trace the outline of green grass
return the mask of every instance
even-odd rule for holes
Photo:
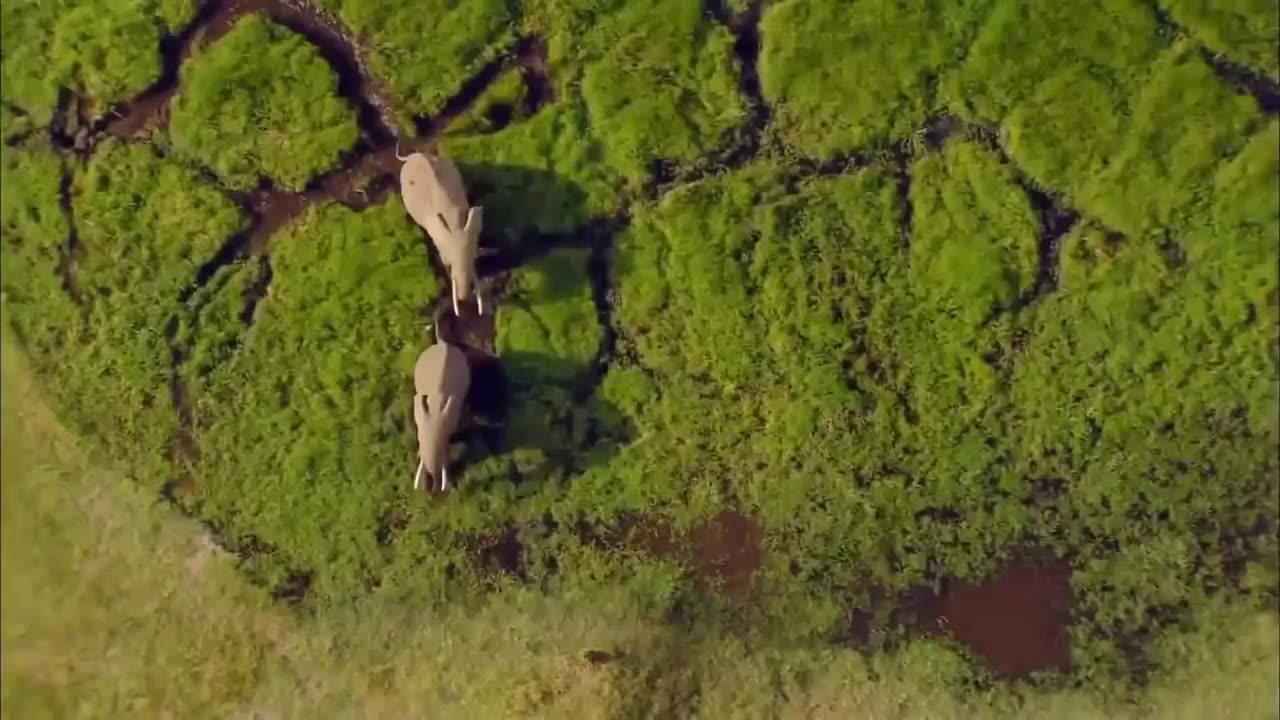
[[[1136,2],[1099,2],[1066,8],[998,6],[975,40],[963,65],[942,80],[950,109],[961,116],[999,125],[1011,156],[1041,185],[1052,189],[1111,228],[1130,235],[1184,227],[1205,197],[1215,164],[1235,153],[1261,120],[1253,99],[1235,93],[1218,80],[1193,46],[1183,41],[1163,48],[1151,8]]]
[[[89,111],[99,114],[139,93],[159,77],[160,68],[159,41],[163,34],[175,32],[196,12],[195,0],[148,0],[125,3],[101,2],[67,2],[60,0],[20,0],[6,3],[0,16],[0,43],[5,49],[0,65],[3,100],[31,113],[37,125],[48,124],[62,86],[90,99]]]
[[[50,386],[73,426],[98,441],[111,456],[135,464],[140,474],[163,483],[169,476],[169,451],[177,428],[169,397],[170,347],[166,334],[179,294],[195,276],[196,269],[244,222],[236,206],[183,166],[158,156],[151,147],[107,142],[76,175],[71,189],[80,251],[73,274],[80,301],[75,303],[61,287],[60,258],[66,237],[66,222],[58,205],[58,161],[45,154],[11,154],[5,177],[29,182],[11,183],[5,195],[6,230],[4,292],[9,301],[9,322],[26,346],[36,350],[36,367],[58,381]]]
[[[411,129],[413,116],[438,114],[446,100],[459,90],[464,81],[487,63],[512,48],[514,41],[510,3],[499,0],[460,2],[456,0],[430,0],[409,5],[383,3],[376,0],[321,0],[317,6],[332,13],[350,29],[368,51],[371,72],[386,83],[399,102],[399,130]]]
[[[1253,66],[1263,71],[1274,81],[1280,81],[1280,58],[1275,51],[1280,39],[1280,23],[1277,19],[1277,6],[1272,0],[1244,0],[1228,4],[1210,2],[1206,0],[1168,0],[1160,3],[1174,21],[1182,25],[1195,37],[1216,53],[1224,54],[1233,61]]]
[[[914,232],[907,250],[892,176],[875,169],[839,179],[810,181],[788,197],[766,167],[680,190],[638,223],[619,254],[617,315],[622,334],[636,343],[639,363],[657,373],[660,403],[634,419],[642,428],[667,423],[649,444],[661,477],[730,477],[730,493],[748,499],[754,511],[778,525],[778,540],[803,567],[811,563],[832,583],[847,581],[844,573],[870,573],[877,582],[896,584],[921,574],[925,556],[957,550],[947,562],[959,572],[980,572],[991,551],[1017,534],[1017,512],[1001,511],[963,551],[955,544],[971,534],[910,518],[930,505],[997,513],[982,497],[988,491],[965,483],[989,473],[1000,452],[983,444],[985,433],[998,433],[999,379],[981,358],[1010,333],[1006,322],[987,327],[984,319],[1028,283],[1034,255],[1034,227],[1025,201],[991,155],[957,144],[940,156],[924,156],[913,169]],[[675,485],[668,501],[685,502],[700,488]],[[893,571],[876,559],[888,547],[899,563]],[[905,494],[905,483],[923,484],[928,490]]]
[[[563,367],[535,364],[527,366],[515,365],[509,370],[515,380],[533,385],[541,381],[570,381],[591,363],[603,337],[597,320],[587,271],[588,255],[586,250],[563,250],[549,255],[519,272],[508,291],[509,305],[499,310],[497,335],[498,354],[542,354],[563,360]]]
[[[487,135],[443,139],[440,151],[457,158],[472,203],[485,207],[485,237],[499,241],[491,244],[513,246],[530,232],[562,232],[579,226],[596,216],[613,211],[621,204],[619,179],[602,164],[603,147],[589,135],[589,118],[582,103],[565,100],[545,108],[533,118]]]
[[[314,590],[326,598],[358,593],[353,584],[376,576],[384,563],[374,537],[382,510],[406,493],[413,469],[403,453],[412,447],[412,364],[431,335],[426,307],[441,287],[426,260],[421,238],[396,199],[357,214],[338,205],[315,208],[276,238],[270,286],[249,327],[242,327],[242,289],[255,273],[253,264],[228,269],[226,285],[211,291],[210,303],[194,317],[191,354],[187,372],[196,401],[199,453],[193,502],[202,515],[227,528],[230,538],[247,543],[250,535],[280,550],[259,562],[270,581],[286,568],[315,569]]]
[[[603,0],[596,2],[530,2],[522,24],[530,33],[546,39],[554,89],[563,101],[546,110],[557,114],[556,126],[568,122],[573,126],[555,133],[563,138],[539,169],[555,170],[558,163],[581,155],[583,150],[564,147],[571,142],[584,149],[591,148],[591,162],[601,164],[611,183],[635,194],[645,188],[656,162],[665,162],[673,169],[690,169],[708,166],[711,154],[731,141],[745,115],[745,104],[737,89],[738,70],[728,30],[707,18],[698,5],[674,0],[647,0],[635,4]],[[477,145],[501,144],[500,156],[531,160],[522,146],[539,138],[525,137],[525,132],[507,131],[507,136],[447,145],[466,158]],[[580,181],[577,173],[563,173],[565,181],[580,182],[592,198],[595,182]],[[487,161],[493,152],[482,154]]]
[[[582,93],[590,113],[592,130],[605,148],[605,158],[634,189],[646,183],[653,161],[665,160],[680,168],[696,165],[721,145],[745,116],[744,102],[736,86],[737,70],[732,51],[732,37],[724,27],[711,23],[698,3],[670,0],[622,4],[617,12],[595,25],[575,50],[583,60]]]
[[[810,2],[789,0],[770,4],[763,17],[760,80],[762,93],[774,110],[772,129],[789,147],[805,155],[825,157],[909,136],[941,108],[936,93],[937,76],[963,59],[967,45],[992,4],[984,0],[950,3],[937,0],[843,3],[838,0]]]
[[[575,407],[574,390],[590,379],[603,337],[592,298],[586,250],[559,250],[523,268],[513,280],[497,318],[497,346],[512,394],[507,441],[517,448],[533,448],[537,454],[559,456],[560,463],[567,463],[581,441],[588,414]],[[540,457],[533,455],[518,461],[523,472],[536,473]]]
[[[1236,94],[1225,88],[1193,49],[1181,44],[1166,52],[1158,61],[1147,84],[1132,106],[1137,119],[1126,127],[1104,168],[1088,168],[1095,175],[1085,185],[1081,199],[1082,205],[1111,226],[1131,235],[1166,228],[1178,230],[1195,223],[1211,191],[1211,181],[1216,165],[1238,152],[1261,120],[1252,98]]]
[[[174,147],[183,156],[212,169],[229,188],[252,189],[262,177],[288,189],[301,190],[310,178],[334,165],[360,136],[351,104],[336,96],[338,78],[316,49],[299,36],[257,15],[248,15],[226,35],[183,67],[180,93],[174,102],[170,130]]]

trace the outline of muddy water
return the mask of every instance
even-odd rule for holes
[[[943,580],[941,592],[927,587],[916,587],[890,599],[877,592],[872,593],[872,608],[860,608],[851,614],[850,635],[856,644],[867,644],[870,639],[873,609],[891,605],[888,615],[890,626],[903,626],[920,635],[952,638],[968,648],[1001,675],[1012,678],[1024,678],[1037,671],[1070,670],[1070,645],[1068,633],[1071,601],[1070,568],[1065,562],[1047,558],[1020,557],[1009,561],[987,580],[976,584],[952,579]]]
[[[1070,616],[1070,570],[1064,565],[1023,559],[1007,563],[994,577],[980,584],[955,583],[942,594],[940,612],[936,618],[927,619],[986,659],[998,671],[1011,676],[1024,676],[1034,671],[1052,669],[1067,670],[1070,664],[1070,650],[1067,632]]]

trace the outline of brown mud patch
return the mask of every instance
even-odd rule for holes
[[[273,271],[269,256],[264,254],[258,257],[258,269],[253,281],[243,290],[243,306],[240,317],[242,324],[250,327],[256,318],[258,306],[270,293],[270,286],[273,276]]]
[[[602,530],[580,522],[575,531],[581,540],[597,547],[631,551],[652,557],[676,562],[685,567],[701,583],[740,598],[750,595],[763,559],[763,529],[753,517],[731,509],[725,509],[685,531],[678,530],[665,519],[651,516],[625,515],[612,525]],[[468,554],[475,558],[481,567],[528,582],[526,549],[515,527],[500,532],[479,534],[467,541]],[[554,532],[556,528],[553,522],[545,531]]]
[[[749,594],[763,560],[763,530],[757,520],[736,510],[725,509],[686,532],[680,532],[664,519],[651,517],[624,516],[617,524],[598,535],[584,528],[578,533],[589,542],[606,547],[626,548],[657,558],[675,561],[685,566],[701,581],[737,596]]]
[[[469,552],[476,560],[481,568],[525,582],[529,580],[525,559],[525,548],[515,527],[508,527],[504,532],[477,537],[467,543]]]
[[[443,283],[443,296],[436,302],[433,317],[437,337],[444,342],[491,356],[496,354],[496,313],[505,289],[507,277],[503,276],[482,277],[476,285],[472,297],[464,300],[458,300],[458,313],[455,315],[451,293],[451,288],[448,282]],[[475,294],[479,292],[484,299],[484,314],[480,314]]]
[[[539,37],[534,36],[523,39],[517,48],[516,59],[525,89],[524,108],[525,116],[531,116],[555,99],[555,90],[548,64],[546,43]]]
[[[869,605],[851,612],[848,635],[855,644],[870,646],[876,616],[887,617],[887,625],[928,637],[949,637],[964,645],[1004,677],[1025,678],[1038,671],[1069,671],[1071,667],[1069,629],[1071,601],[1070,568],[1064,561],[1048,558],[1022,557],[1008,561],[984,582],[972,583],[952,578],[944,579],[939,591],[920,585],[891,598],[873,589]]]
[[[753,518],[731,510],[724,510],[711,519],[695,527],[690,536],[693,564],[699,575],[705,578],[713,578],[727,590],[736,593],[744,592],[750,589],[763,558],[763,529]]]

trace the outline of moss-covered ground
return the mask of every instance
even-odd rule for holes
[[[1053,557],[1069,576],[1070,661],[1051,687],[1126,693],[1188,657],[1168,649],[1280,597],[1276,518],[1280,503],[1280,139],[1274,2],[936,2],[593,0],[395,4],[330,0],[298,10],[266,2],[199,8],[192,2],[112,4],[5,3],[0,98],[4,320],[60,419],[143,488],[206,524],[253,582],[326,618],[376,607],[448,613],[512,593],[524,603],[616,602],[643,619],[712,633],[740,667],[818,692],[827,675],[777,673],[794,647],[817,653],[862,635],[857,617],[876,618],[862,643],[875,659],[921,632],[921,593],[991,578],[1012,558]],[[437,146],[458,161],[474,204],[485,206],[487,347],[478,348],[469,422],[454,449],[454,490],[433,498],[413,493],[412,360],[434,337],[446,276],[375,161],[356,195],[333,196],[312,181],[388,150],[384,136]],[[663,676],[663,714],[724,716],[737,700],[693,658],[687,675]],[[169,75],[177,84],[152,134],[111,138],[107,121]],[[967,694],[986,688],[986,650],[966,640],[964,654],[917,659]],[[294,28],[299,12],[334,26],[374,88]],[[184,54],[174,44],[230,17],[235,25]],[[386,99],[389,127],[371,127],[361,89]],[[655,664],[675,650],[632,638]],[[574,664],[565,683],[608,683]],[[530,687],[523,713],[560,692]],[[261,192],[298,210],[277,218]],[[640,713],[622,701],[604,716]]]

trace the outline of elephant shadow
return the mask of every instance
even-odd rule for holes
[[[573,238],[574,231],[543,233],[540,227],[568,224],[584,213],[585,195],[573,184],[548,171],[514,166],[476,164],[457,159],[472,205],[484,206],[485,212],[479,289],[485,296],[483,316],[473,304],[463,303],[456,314],[447,292],[433,307],[433,322],[438,339],[460,348],[467,359],[471,380],[459,429],[453,436],[454,458],[450,464],[450,478],[457,477],[462,491],[477,490],[506,479],[525,489],[558,477],[565,478],[608,459],[632,434],[631,420],[596,392],[607,368],[610,335],[607,331],[592,359],[564,358],[547,349],[500,351],[498,318],[506,305],[525,306],[590,293],[591,273],[576,272],[550,276],[535,297],[512,296],[509,280],[519,269],[557,246],[581,247],[591,240]]]

